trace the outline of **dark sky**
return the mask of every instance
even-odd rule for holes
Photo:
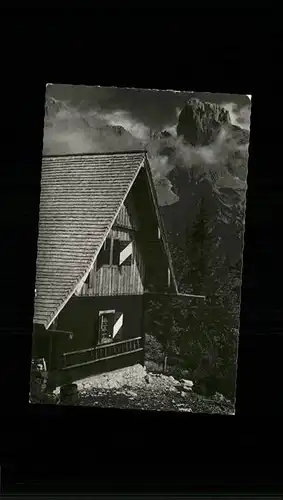
[[[125,89],[106,87],[96,87],[61,85],[47,86],[47,94],[60,101],[68,101],[69,105],[82,110],[94,109],[106,112],[111,112],[117,110],[122,110],[128,112],[138,121],[142,122],[147,126],[155,130],[159,130],[166,126],[176,123],[176,108],[182,108],[187,99],[192,96],[192,92],[181,92],[128,89],[125,93]],[[219,103],[233,103],[240,107],[249,104],[249,99],[245,96],[226,94],[194,93],[194,97],[211,102]]]

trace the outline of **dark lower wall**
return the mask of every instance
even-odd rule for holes
[[[101,310],[113,310],[124,314],[123,328],[120,333],[115,339],[117,341],[135,337],[143,336],[143,295],[136,296],[90,297],[73,297],[59,315],[55,331],[46,331],[43,326],[35,325],[33,339],[33,356],[45,357],[46,361],[50,360],[49,369],[52,373],[51,378],[56,378],[56,386],[71,380],[77,380],[98,373],[132,365],[138,362],[143,363],[143,351],[118,357],[111,360],[98,362],[87,366],[58,373],[62,353],[95,347],[98,340],[98,315]],[[70,340],[68,332],[74,334]],[[50,357],[50,346],[53,349]]]
[[[67,342],[69,351],[91,347],[95,347],[98,339],[98,315],[100,310],[109,310],[113,309],[124,314],[123,329],[117,341],[142,335],[143,295],[127,296],[95,297],[73,297],[59,315],[57,329],[64,331],[69,331],[73,333],[73,339]]]
[[[56,385],[61,385],[92,376],[98,374],[103,373],[133,365],[137,363],[144,364],[144,359],[142,351],[114,358],[94,363],[93,364],[70,369],[66,371],[62,371],[56,374]]]

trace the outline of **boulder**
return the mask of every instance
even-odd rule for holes
[[[74,405],[78,403],[79,397],[78,388],[77,384],[66,384],[66,385],[60,387],[60,404],[67,405]]]
[[[182,390],[185,392],[191,392],[192,390],[192,388],[187,386],[182,386]]]
[[[193,381],[185,379],[181,379],[180,381],[184,386],[192,388],[194,384]]]

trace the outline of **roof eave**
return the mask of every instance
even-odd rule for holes
[[[164,226],[162,217],[159,210],[158,202],[156,193],[152,177],[149,163],[147,153],[145,153],[145,159],[144,166],[148,177],[150,189],[152,196],[154,206],[158,222],[161,232],[161,236],[164,247],[167,257],[172,279],[172,283],[174,286],[176,294],[180,293],[178,292],[178,286],[174,270],[172,258],[167,239],[165,226]]]

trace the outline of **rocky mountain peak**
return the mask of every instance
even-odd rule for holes
[[[55,115],[60,111],[63,109],[65,109],[65,105],[61,102],[63,101],[59,101],[54,98],[50,96],[46,96],[45,105],[45,114],[47,117]]]
[[[213,141],[220,131],[221,127],[226,126],[231,124],[229,111],[217,104],[207,102],[203,102],[196,98],[192,98],[187,101],[179,116],[177,128],[177,135],[183,137],[184,141],[194,146],[202,146],[207,145]]]

